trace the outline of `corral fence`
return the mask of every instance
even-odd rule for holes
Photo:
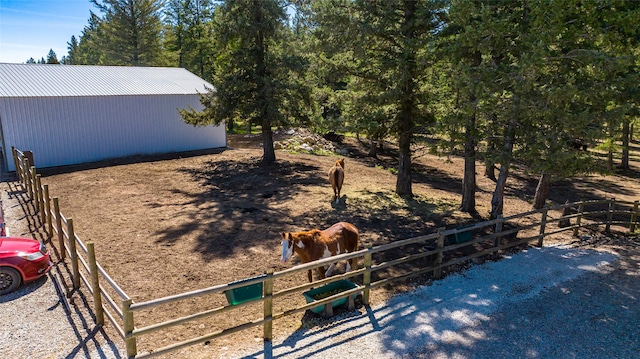
[[[636,231],[639,202],[620,201],[613,199],[583,201],[548,207],[494,220],[462,225],[452,229],[438,228],[435,233],[376,246],[368,245],[362,250],[296,266],[282,271],[266,270],[262,275],[202,289],[135,303],[116,283],[95,259],[94,243],[85,243],[75,234],[72,218],[65,218],[60,211],[57,197],[51,197],[48,186],[43,183],[34,166],[32,154],[12,148],[17,177],[37,213],[50,241],[54,243],[56,238],[62,259],[71,261],[73,290],[78,290],[82,281],[93,295],[96,325],[104,325],[104,315],[109,319],[125,342],[128,358],[149,358],[194,345],[211,341],[233,333],[261,326],[264,340],[272,340],[274,321],[303,311],[322,309],[322,314],[331,316],[333,304],[340,300],[348,299],[351,306],[355,295],[361,295],[363,305],[369,305],[371,291],[383,286],[417,277],[441,278],[444,269],[483,257],[497,258],[502,251],[531,244],[541,247],[545,238],[564,232],[578,237],[580,229],[599,230],[602,225],[607,233],[614,225],[630,232]],[[249,306],[258,304],[258,317],[227,328],[192,337],[158,348],[147,348],[138,354],[137,344],[140,338],[177,327],[183,328],[204,319],[246,310]],[[258,286],[258,294],[226,305],[193,312],[188,315],[164,320],[155,312],[156,323],[136,327],[136,315],[164,306],[176,307],[182,302],[215,295],[227,295],[235,291]],[[281,279],[352,258],[364,264],[357,269],[312,283],[307,283],[290,287],[280,287]],[[354,287],[290,308],[277,305],[280,299],[319,287],[328,286],[344,279],[359,283]]]

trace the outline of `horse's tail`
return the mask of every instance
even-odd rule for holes
[[[334,182],[340,191],[344,180],[344,172],[341,167],[337,166],[336,167],[334,173]]]
[[[342,167],[336,164],[333,175],[334,175],[333,181],[334,185],[334,190],[336,197],[336,203],[339,203],[339,200],[341,196],[341,189],[343,184],[344,178],[344,171]]]

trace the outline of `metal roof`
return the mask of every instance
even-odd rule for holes
[[[0,63],[0,97],[50,97],[97,96],[146,95],[192,94],[207,92],[205,87],[212,88],[212,85],[183,68],[106,66],[68,65],[42,64],[18,64]]]

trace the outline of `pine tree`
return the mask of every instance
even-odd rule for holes
[[[263,163],[272,163],[276,160],[273,141],[272,126],[288,126],[291,122],[305,120],[297,117],[301,108],[308,105],[308,90],[300,79],[304,78],[303,72],[306,67],[303,58],[297,55],[295,49],[287,46],[290,36],[283,0],[227,0],[217,7],[214,26],[218,51],[215,75],[212,80],[214,87],[200,98],[205,108],[202,112],[192,110],[180,112],[185,122],[195,125],[205,125],[244,118],[250,124],[261,125],[263,144]]]
[[[318,39],[323,42],[328,57],[336,57],[334,53],[341,50],[334,46],[343,46],[342,54],[354,63],[348,68],[351,76],[347,85],[348,99],[345,110],[357,119],[359,127],[365,129],[373,136],[381,138],[389,132],[398,138],[399,158],[396,193],[405,197],[412,197],[411,147],[416,129],[433,121],[430,105],[426,100],[428,90],[422,82],[433,60],[431,50],[435,41],[435,34],[442,25],[441,19],[444,13],[444,2],[438,1],[398,0],[354,1],[326,0],[312,2],[316,13]],[[331,43],[337,39],[337,44]]]
[[[79,44],[77,38],[73,34],[69,42],[67,42],[68,48],[68,53],[66,57],[64,59],[64,63],[67,64],[71,65],[78,64],[77,58],[79,49],[78,51]]]
[[[212,24],[215,7],[212,0],[172,0],[167,3],[166,13],[166,21],[169,26],[168,35],[166,39],[167,47],[177,54],[177,65],[187,69],[205,79],[210,80],[212,75],[214,54],[214,43]]]
[[[106,61],[106,52],[104,44],[104,28],[103,23],[99,16],[91,11],[88,23],[84,28],[82,32],[76,49],[73,54],[73,59],[75,64],[94,65],[106,65],[113,64]]]
[[[49,64],[58,64],[60,63],[55,52],[52,50],[54,49],[50,49],[49,54],[48,52],[46,63]]]
[[[161,12],[163,0],[91,0],[100,10],[104,15],[102,22],[104,39],[103,44],[105,52],[105,62],[109,64],[139,66],[151,66],[163,64],[162,31],[162,21]]]

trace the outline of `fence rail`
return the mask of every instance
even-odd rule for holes
[[[82,282],[93,295],[97,325],[103,325],[105,315],[125,341],[128,358],[150,358],[237,332],[262,325],[264,340],[272,340],[273,321],[323,305],[326,313],[331,313],[332,301],[345,298],[351,301],[356,295],[361,294],[363,303],[369,305],[371,289],[419,276],[430,275],[435,279],[440,278],[445,268],[483,256],[497,256],[501,251],[533,242],[541,247],[545,238],[571,230],[573,236],[578,236],[580,228],[604,226],[607,233],[612,225],[628,227],[629,232],[635,232],[637,225],[639,201],[632,202],[613,199],[583,201],[553,206],[492,220],[450,229],[438,228],[434,233],[376,246],[369,245],[364,249],[300,265],[277,272],[269,268],[263,275],[234,282],[136,303],[116,283],[96,260],[93,242],[83,242],[75,233],[72,218],[65,218],[60,209],[58,198],[50,196],[48,186],[43,184],[33,165],[33,154],[12,148],[17,177],[33,205],[50,242],[57,237],[61,260],[69,258],[72,268],[73,291],[79,289]],[[138,354],[137,338],[206,318],[230,313],[262,302],[262,318],[244,322],[232,327],[226,328],[159,348],[153,348]],[[187,300],[223,293],[255,284],[262,284],[262,295],[246,302],[226,305],[139,327],[134,326],[136,313]],[[333,263],[354,258],[363,263],[363,267],[312,283],[306,283],[273,291],[275,281]],[[274,306],[280,298],[344,279],[359,281],[360,285],[309,303],[275,311]],[[384,254],[396,249],[420,245],[420,250],[408,251],[396,258],[382,258]],[[412,270],[399,273],[389,271],[413,262]],[[468,250],[476,245],[481,245],[481,249]],[[553,219],[550,213],[562,212]]]
[[[12,148],[12,152],[16,167],[16,175],[26,192],[33,205],[50,242],[57,237],[60,260],[70,259],[72,268],[71,278],[73,285],[67,295],[72,295],[74,290],[79,290],[81,282],[85,285],[93,296],[95,320],[97,325],[103,325],[105,315],[123,338],[127,337],[122,325],[123,312],[116,302],[130,300],[129,296],[122,290],[105,270],[96,261],[93,241],[85,244],[75,233],[72,218],[66,218],[60,211],[58,197],[50,197],[48,185],[42,185],[40,175],[36,173],[36,169],[33,165],[33,156],[29,151],[25,152]]]

